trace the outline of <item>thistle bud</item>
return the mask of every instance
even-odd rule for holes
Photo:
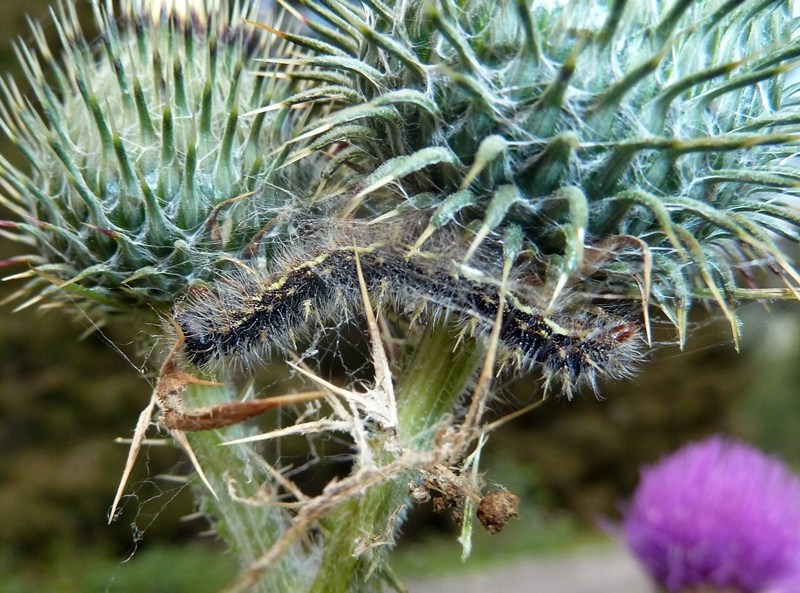
[[[18,42],[16,49],[31,91],[26,98],[12,80],[2,83],[3,104],[0,125],[27,160],[27,167],[19,168],[0,156],[1,202],[17,216],[10,236],[30,245],[27,292],[39,293],[33,300],[52,293],[91,302],[111,311],[166,309],[191,283],[209,279],[222,259],[242,257],[269,225],[292,193],[272,190],[276,177],[282,177],[284,189],[304,182],[276,170],[281,163],[270,155],[288,129],[286,111],[245,117],[247,113],[279,99],[295,88],[285,79],[273,78],[259,60],[274,51],[276,37],[244,21],[256,17],[256,3],[226,3],[209,10],[206,2],[165,4],[136,0],[125,0],[117,12],[96,0],[92,5],[99,38],[94,42],[82,31],[72,2],[62,3],[52,16],[59,47],[47,45],[41,24],[32,24],[34,44]]]

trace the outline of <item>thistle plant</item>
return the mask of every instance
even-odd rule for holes
[[[6,81],[1,126],[29,162],[25,170],[1,159],[2,203],[12,214],[3,235],[28,247],[28,253],[7,263],[28,264],[18,273],[20,305],[66,303],[81,305],[98,323],[116,317],[134,321],[148,343],[174,342],[163,358],[150,404],[139,418],[126,476],[157,406],[161,427],[187,451],[206,485],[198,490],[201,509],[241,558],[243,574],[232,590],[372,591],[393,580],[386,559],[410,500],[451,507],[462,526],[462,543],[467,553],[473,513],[489,531],[499,531],[516,510],[513,494],[488,488],[479,473],[480,450],[501,421],[490,418],[493,379],[500,373],[541,375],[541,395],[560,390],[567,395],[630,375],[652,338],[651,317],[669,322],[683,345],[693,304],[710,304],[729,320],[734,343],[740,335],[735,306],[744,300],[796,298],[800,278],[783,246],[798,239],[796,150],[800,139],[795,88],[785,80],[800,55],[787,2],[755,0],[663,3],[449,0],[367,1],[360,7],[339,0],[301,1],[308,18],[290,6],[265,19],[254,2],[198,2],[181,11],[164,3],[126,0],[117,6],[93,2],[99,40],[91,44],[67,1],[53,15],[59,48],[49,48],[40,24],[32,26],[34,44],[17,47],[32,92],[27,96]],[[283,463],[255,444],[298,433],[311,442],[331,432],[346,434],[352,450],[352,467],[315,497],[302,492]],[[372,379],[338,383],[322,378],[318,365],[325,339],[349,324],[365,329]],[[270,360],[285,360],[310,389],[264,399],[246,378]],[[240,423],[265,409],[302,405],[295,424],[256,435]]]

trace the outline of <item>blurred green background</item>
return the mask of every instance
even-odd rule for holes
[[[136,367],[134,343],[138,333],[153,329],[120,325],[89,333],[90,323],[76,311],[28,309],[13,313],[16,302],[0,307],[0,593],[30,591],[56,592],[139,591],[144,583],[157,583],[160,591],[205,593],[218,590],[236,571],[233,560],[206,534],[207,522],[195,516],[191,488],[167,476],[188,472],[180,454],[168,447],[151,447],[138,463],[120,519],[109,526],[106,518],[128,451],[115,437],[130,436],[138,414],[148,401],[151,387]],[[682,443],[718,431],[735,434],[800,466],[800,355],[800,308],[792,302],[769,306],[753,305],[743,308],[744,338],[741,355],[734,351],[726,324],[696,316],[697,329],[684,353],[674,346],[659,347],[634,380],[604,387],[601,400],[588,393],[571,402],[557,399],[493,433],[483,458],[487,479],[506,486],[522,498],[522,517],[497,536],[477,535],[474,566],[523,554],[553,552],[598,539],[597,519],[614,518],[620,504],[635,485],[640,464],[651,462]],[[422,508],[413,510],[397,562],[402,573],[434,571],[460,557],[455,530],[448,518]],[[18,36],[29,40],[24,14],[47,20],[48,1],[5,1],[0,22],[0,69],[19,78],[10,40]],[[498,393],[497,414],[508,413],[537,397],[538,383],[531,379],[510,382]],[[16,246],[0,239],[0,260],[15,254]],[[0,284],[0,300],[14,292],[14,281]],[[4,140],[2,154],[14,154]]]

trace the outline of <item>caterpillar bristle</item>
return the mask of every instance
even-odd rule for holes
[[[392,309],[413,324],[446,317],[457,325],[454,346],[468,339],[488,340],[497,316],[501,293],[491,255],[474,256],[468,270],[461,262],[462,252],[450,241],[444,241],[432,251],[414,251],[400,232],[372,225],[335,226],[303,239],[303,250],[294,250],[277,259],[284,263],[266,272],[238,271],[222,276],[210,290],[192,293],[175,308],[174,319],[184,334],[183,357],[199,367],[210,367],[221,362],[248,368],[258,365],[275,350],[295,350],[298,342],[324,331],[325,323],[343,324],[357,318],[362,306],[355,263],[357,252],[372,305],[379,310]],[[615,379],[631,375],[640,357],[640,326],[627,315],[599,307],[547,310],[544,295],[537,300],[534,296],[542,287],[529,284],[530,272],[521,269],[511,275],[516,280],[502,292],[504,300],[497,367],[500,372],[528,373],[538,369],[544,379],[544,394],[558,388],[569,398],[585,384],[597,391],[598,378]]]

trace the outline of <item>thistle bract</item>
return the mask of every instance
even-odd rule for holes
[[[124,2],[116,14],[96,1],[93,6],[100,37],[94,44],[86,40],[70,1],[52,15],[60,46],[52,51],[46,44],[42,25],[32,24],[35,44],[18,43],[16,49],[31,89],[31,98],[24,98],[13,82],[3,83],[2,127],[26,158],[28,172],[0,160],[3,189],[2,203],[17,215],[11,236],[32,246],[29,291],[53,292],[113,309],[165,309],[193,282],[209,279],[221,260],[257,251],[259,236],[266,234],[277,212],[293,197],[292,191],[307,182],[302,172],[298,178],[277,170],[282,160],[267,151],[282,142],[287,112],[243,118],[242,114],[297,90],[289,81],[272,78],[252,60],[274,51],[275,37],[244,22],[256,16],[256,6],[252,1],[210,8],[199,2],[184,12],[148,10],[154,3],[132,0]]]
[[[623,534],[628,546],[646,567],[656,582],[671,592],[689,591],[704,587],[712,590],[757,593],[764,591],[791,591],[790,584],[800,580],[800,479],[780,462],[747,445],[717,437],[686,446],[657,464],[643,470],[640,483],[624,515]]]
[[[299,28],[278,21],[258,26],[241,20],[255,15],[252,3],[198,8],[180,17],[165,9],[152,18],[143,1],[125,1],[118,18],[95,4],[102,41],[93,48],[84,38],[68,3],[55,20],[64,56],[55,59],[35,26],[37,52],[18,46],[34,100],[24,99],[13,84],[6,86],[3,126],[30,162],[30,175],[3,162],[4,202],[19,215],[11,235],[36,247],[28,259],[36,287],[50,281],[77,295],[115,307],[168,305],[194,281],[213,278],[213,269],[258,252],[268,235],[279,242],[299,238],[291,220],[301,212],[311,224],[349,217],[383,221],[412,210],[427,222],[413,247],[418,250],[442,227],[461,228],[468,261],[487,240],[520,233],[521,247],[503,255],[532,261],[540,301],[557,307],[622,299],[656,303],[685,337],[687,311],[698,298],[717,302],[738,337],[734,306],[742,298],[794,295],[800,277],[778,243],[780,237],[797,240],[798,214],[782,200],[797,194],[798,176],[790,161],[799,143],[795,89],[784,81],[800,53],[786,1],[679,3],[669,7],[594,0],[575,2],[369,2],[363,7],[337,2],[302,2],[316,17]],[[785,291],[760,292],[759,268],[767,268],[788,286]]]
[[[342,2],[302,2],[322,20],[314,28],[326,43],[295,63],[299,71],[330,83],[317,86],[315,100],[326,92],[335,108],[325,117],[310,123],[302,138],[309,143],[299,157],[326,147],[339,147],[330,169],[348,168],[346,212],[372,218],[415,208],[429,213],[430,221],[418,244],[447,224],[467,225],[464,240],[474,250],[485,238],[513,226],[523,230],[523,247],[539,265],[543,295],[553,305],[569,292],[592,299],[625,296],[656,303],[684,336],[688,308],[699,298],[716,301],[730,321],[736,339],[735,300],[753,296],[754,269],[768,267],[794,291],[799,277],[777,242],[778,235],[797,239],[798,213],[780,200],[797,193],[798,175],[790,160],[799,144],[795,90],[783,80],[800,53],[786,1],[674,3],[519,1],[418,2],[369,0],[364,9]]]

